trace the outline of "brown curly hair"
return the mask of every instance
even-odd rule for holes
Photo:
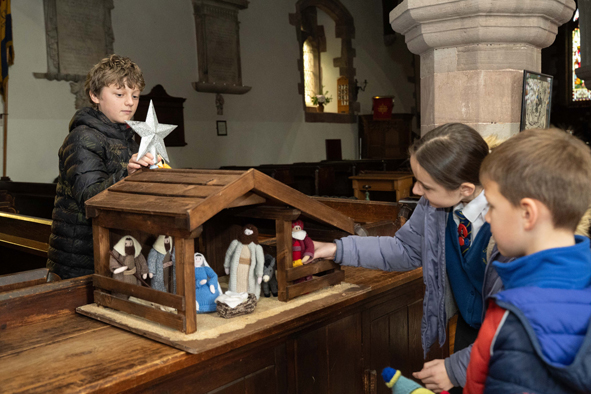
[[[98,105],[92,101],[90,93],[99,98],[102,88],[113,84],[120,88],[126,86],[132,89],[138,88],[141,92],[146,87],[141,69],[128,57],[124,57],[114,54],[108,57],[103,59],[92,68],[87,76],[85,84],[85,92],[93,106],[97,108]]]

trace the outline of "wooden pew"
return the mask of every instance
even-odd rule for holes
[[[0,275],[2,275],[45,267],[47,258],[48,244],[51,228],[52,221],[47,219],[37,218],[24,215],[0,212]]]

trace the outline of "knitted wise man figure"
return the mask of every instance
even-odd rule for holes
[[[226,253],[224,266],[226,274],[230,276],[228,290],[233,292],[240,293],[245,292],[254,294],[258,300],[260,293],[264,267],[264,255],[262,247],[258,243],[258,229],[253,225],[247,224],[242,230],[238,238],[231,243]]]
[[[297,220],[292,223],[292,238],[293,242],[292,245],[293,267],[298,267],[312,260],[314,256],[314,245],[311,239],[303,229],[304,227],[302,220]]]
[[[136,285],[141,285],[141,278],[146,279],[148,272],[148,267],[145,259],[141,253],[141,246],[137,240],[130,236],[126,236],[119,240],[111,252],[110,261],[110,269],[113,274],[113,279]]]
[[[156,240],[148,256],[147,262],[149,269],[149,275],[151,279],[151,287],[157,290],[171,293],[175,293],[176,289],[175,255],[174,252],[172,237],[164,235],[160,235]]]

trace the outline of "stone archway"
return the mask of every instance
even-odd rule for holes
[[[298,85],[299,92],[302,97],[302,104],[307,122],[356,123],[355,111],[359,111],[359,104],[353,101],[353,93],[355,89],[355,79],[356,71],[353,66],[353,60],[356,54],[351,42],[355,35],[355,30],[353,17],[342,3],[337,0],[299,0],[296,4],[296,12],[290,15],[290,24],[295,27],[299,46],[298,70],[300,74],[300,81]],[[341,39],[341,56],[333,59],[334,66],[339,68],[340,75],[348,78],[349,90],[349,114],[325,113],[315,113],[306,111],[305,94],[303,52],[303,43],[317,26],[315,18],[315,8],[322,10],[335,21],[335,33],[337,38]]]

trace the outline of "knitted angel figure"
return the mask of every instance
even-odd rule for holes
[[[393,394],[434,394],[432,391],[422,387],[422,386],[410,379],[406,378],[400,374],[401,372],[387,366],[382,372],[382,377],[386,383],[387,387],[391,388]],[[443,391],[442,394],[450,394],[446,391]]]
[[[196,293],[196,307],[197,313],[205,313],[214,312],[217,310],[215,301],[218,296],[222,294],[217,275],[208,264],[204,256],[200,253],[194,253],[194,262]]]

